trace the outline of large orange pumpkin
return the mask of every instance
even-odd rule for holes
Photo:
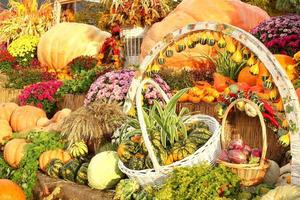
[[[12,181],[7,179],[0,179],[0,200],[25,200],[26,198],[24,191],[18,185]]]
[[[12,135],[12,130],[8,121],[1,119],[0,120],[0,144],[4,141],[10,139]]]
[[[296,70],[295,66],[296,68],[297,62],[293,59],[294,58],[287,55],[279,54],[275,54],[277,55],[274,55],[278,61],[281,65],[282,67],[286,72],[290,80],[295,80],[293,79],[297,78],[297,74]]]
[[[24,151],[25,146],[28,144],[25,139],[13,139],[6,144],[4,148],[4,153],[3,153],[5,161],[12,167],[17,169],[23,157],[25,152]]]
[[[0,119],[7,120],[9,123],[11,115],[18,106],[16,103],[1,103],[0,106]]]
[[[74,59],[78,57],[83,55],[92,56],[96,56],[100,49],[103,43],[106,38],[110,37],[110,34],[99,29],[97,27],[85,24],[75,23],[69,23],[66,22],[58,24],[53,27],[42,36],[38,45],[38,58],[42,65],[56,71],[66,69],[67,65]]]
[[[240,71],[240,72],[238,76],[238,82],[242,83],[246,83],[250,86],[255,86],[257,81],[257,76],[252,75],[249,70],[250,70],[250,67],[248,66],[244,68]]]
[[[177,8],[166,17],[162,21],[155,24],[150,28],[144,38],[142,45],[142,53],[141,51],[142,58],[146,56],[150,51],[152,47],[166,35],[174,31],[179,28],[183,27],[189,24],[201,21],[211,21],[223,23],[231,24],[238,27],[248,31],[257,26],[260,22],[264,21],[269,18],[269,15],[263,10],[255,6],[241,2],[240,0],[183,0],[177,7]],[[182,59],[189,60],[190,58],[183,57],[182,55]],[[195,48],[194,52],[199,52],[199,50]]]
[[[31,129],[35,127],[36,127],[37,123],[38,120],[43,117],[46,117],[46,113],[41,109],[33,106],[27,105],[25,106],[21,106],[19,107],[12,113],[10,121],[11,126],[13,130],[13,131],[18,132]]]
[[[299,87],[296,91],[296,93],[298,97],[299,103],[300,101],[300,89]]]
[[[39,165],[41,170],[45,171],[47,165],[50,161],[54,159],[58,159],[64,162],[64,163],[68,162],[71,158],[70,154],[67,152],[61,149],[56,149],[58,150],[50,150],[45,152],[40,155],[39,161]]]

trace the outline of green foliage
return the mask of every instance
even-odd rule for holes
[[[39,70],[31,69],[27,69],[29,70],[14,70],[10,71],[7,73],[8,79],[5,85],[5,87],[9,88],[18,89],[22,89],[26,86],[39,82],[50,80],[52,80],[55,78],[45,73],[44,73]]]
[[[63,96],[65,94],[85,94],[89,89],[91,85],[96,79],[98,77],[98,73],[102,71],[104,69],[100,68],[97,67],[92,70],[88,71],[82,71],[74,77],[74,79],[69,80],[65,80],[63,84],[59,89],[57,93],[59,96]]]
[[[277,0],[276,4],[276,8],[281,11],[292,13],[300,13],[300,0]]]
[[[200,200],[215,199],[234,199],[239,192],[240,188],[240,181],[239,177],[231,172],[230,170],[223,166],[214,167],[208,164],[204,163],[199,165],[191,167],[186,167],[176,168],[174,171],[166,181],[160,190],[156,194],[156,198],[160,200],[171,200],[176,199],[185,200],[196,199]]]
[[[221,74],[233,80],[237,80],[238,75],[241,70],[245,67],[246,61],[242,61],[241,63],[237,63],[232,60],[231,58],[231,54],[228,52],[219,52],[218,55],[218,57],[216,61],[213,61],[216,67],[216,71]]]
[[[8,50],[11,55],[16,58],[17,62],[22,66],[29,66],[33,58],[36,56],[37,46],[39,42],[39,38],[35,36],[28,35],[24,35],[15,40],[8,46]]]
[[[76,58],[70,63],[67,65],[70,66],[70,67],[72,74],[80,74],[81,72],[90,70],[96,66],[98,61],[97,60],[97,59],[90,56],[81,56],[77,58]]]
[[[97,26],[99,25],[102,30],[106,30],[107,28],[107,24],[104,23],[102,19],[104,12],[108,11],[107,10],[106,7],[98,3],[83,1],[79,3],[82,7],[82,9],[78,12],[76,12],[75,17],[75,21],[79,23],[83,23],[92,25]]]
[[[154,196],[154,188],[150,186],[147,186],[143,188],[135,181],[130,179],[124,179],[120,181],[116,188],[115,197],[114,195],[114,200],[153,200]]]
[[[61,139],[61,135],[59,133],[37,132],[30,132],[25,138],[31,143],[26,146],[25,154],[21,161],[19,168],[15,170],[13,174],[9,178],[20,186],[21,186],[24,191],[28,200],[31,198],[32,192],[37,180],[37,172],[39,167],[38,160],[40,156],[44,151],[56,149],[65,147]],[[10,170],[10,169],[1,157],[0,160],[0,169]]]
[[[11,63],[7,61],[3,62],[0,62],[0,72],[2,73],[6,73],[11,72],[13,68],[11,67],[13,67]]]
[[[14,173],[14,169],[12,168],[4,161],[3,156],[4,155],[0,154],[0,179],[10,179],[10,178],[13,174]]]
[[[164,81],[170,86],[171,90],[178,90],[183,89],[188,87],[192,87],[193,85],[192,73],[189,71],[184,69],[182,70],[175,70],[168,68],[164,68],[159,71],[159,74]]]
[[[267,12],[268,12],[268,14],[272,16],[277,15],[279,15],[284,14],[276,8],[276,1],[278,0],[242,0],[243,2],[248,3],[252,5],[253,5],[257,6],[261,8]],[[285,1],[287,0],[282,0]]]

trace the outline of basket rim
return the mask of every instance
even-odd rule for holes
[[[253,165],[255,166],[251,166],[250,163],[248,166],[244,164],[238,164],[230,163],[225,161],[217,160],[218,164],[220,164],[230,168],[234,168],[242,170],[262,170],[266,169],[270,167],[270,163],[269,160],[264,160],[263,164],[261,165],[260,163],[256,164]]]

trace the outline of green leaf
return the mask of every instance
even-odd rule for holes
[[[179,100],[181,96],[185,94],[190,89],[188,88],[184,89],[183,89],[177,92],[170,100],[167,104],[166,108],[166,112],[168,112],[175,111],[176,107],[176,104],[178,100]]]

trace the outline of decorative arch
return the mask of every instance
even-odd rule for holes
[[[222,24],[211,22],[200,22],[195,24],[190,24],[165,36],[163,40],[156,44],[142,62],[139,69],[139,72],[133,81],[128,94],[124,107],[124,111],[128,112],[134,103],[135,96],[137,88],[143,79],[147,69],[163,50],[164,50],[170,45],[188,34],[205,30],[219,32],[233,38],[251,50],[266,67],[273,78],[275,85],[276,85],[283,100],[286,117],[289,123],[291,144],[292,164],[292,184],[296,185],[300,185],[300,132],[299,128],[300,122],[300,108],[298,98],[294,88],[280,64],[273,55],[261,42],[248,32],[228,24]]]

